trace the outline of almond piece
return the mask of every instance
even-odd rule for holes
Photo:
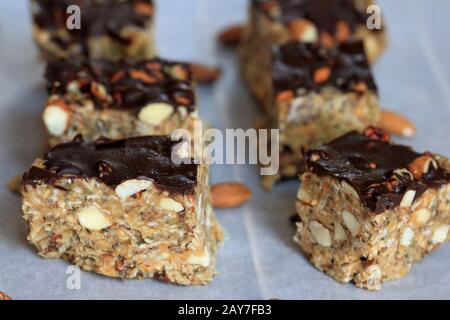
[[[112,225],[111,221],[108,219],[107,215],[95,206],[91,206],[81,210],[78,214],[79,223],[84,227],[90,230],[99,231]]]
[[[238,45],[240,41],[245,29],[243,25],[234,25],[227,28],[220,33],[218,37],[220,43],[227,46],[234,47]]]
[[[352,235],[353,236],[355,236],[359,234],[361,228],[361,224],[360,223],[354,215],[349,212],[344,210],[342,213],[343,220],[345,225]]]
[[[159,202],[159,206],[162,210],[169,211],[177,212],[181,212],[184,210],[184,206],[180,203],[170,198],[162,198]]]
[[[400,239],[400,245],[407,247],[411,244],[414,237],[414,232],[410,227],[406,227],[403,232]]]
[[[8,300],[12,300],[12,298],[3,292],[0,291],[0,300],[4,300],[4,301]]]
[[[351,31],[349,26],[347,22],[341,20],[336,23],[336,38],[338,42],[343,42],[347,41],[350,37],[351,35]]]
[[[335,222],[334,225],[334,240],[338,242],[347,240],[347,236],[344,229],[340,223],[339,222]]]
[[[405,137],[410,137],[414,136],[416,132],[416,128],[411,121],[395,112],[386,110],[382,110],[380,118],[379,123],[380,128],[390,133]]]
[[[124,199],[125,199],[141,191],[145,190],[152,185],[152,181],[146,180],[131,179],[126,181],[125,181],[120,184],[115,188],[115,192],[119,198]]]
[[[406,208],[411,206],[414,200],[416,192],[415,190],[408,190],[404,195],[402,200],[400,204],[401,209],[402,208]]]
[[[56,105],[50,105],[45,108],[43,116],[44,123],[48,131],[52,135],[57,136],[61,136],[66,130],[68,125],[69,117],[68,113],[63,107]]]
[[[439,244],[445,242],[447,239],[450,227],[449,225],[442,225],[435,230],[433,234],[432,241],[435,244]]]
[[[320,40],[323,45],[327,48],[333,48],[335,45],[335,40],[333,36],[330,33],[326,32],[321,32],[320,36]]]
[[[276,99],[277,102],[283,102],[292,100],[294,97],[294,92],[291,90],[286,90],[277,94]]]
[[[148,124],[156,126],[161,124],[165,120],[174,112],[174,108],[170,105],[166,103],[158,102],[160,103],[151,103],[141,109],[139,113],[138,118],[142,121]]]
[[[215,82],[220,76],[221,72],[220,68],[216,67],[211,67],[200,64],[192,63],[191,66],[193,77],[197,82],[207,84]]]
[[[131,70],[130,72],[130,76],[134,79],[141,81],[148,84],[155,84],[157,81],[157,79],[149,74],[143,71],[139,70]]]
[[[209,252],[205,249],[206,250],[199,250],[190,254],[186,262],[190,264],[199,265],[204,267],[208,267],[210,265],[211,259]]]
[[[412,213],[412,217],[411,215],[411,223],[418,226],[424,226],[428,222],[431,217],[432,214],[431,213],[427,208],[422,208]]]
[[[146,16],[152,16],[154,12],[154,9],[152,5],[148,3],[142,2],[138,2],[134,5],[134,9],[138,14]]]
[[[421,180],[422,176],[428,172],[430,168],[430,166],[433,166],[436,170],[438,167],[438,165],[436,161],[429,155],[424,155],[415,159],[408,167],[409,170],[412,174],[416,180]]]
[[[311,21],[304,19],[296,19],[291,21],[289,25],[289,30],[292,38],[299,41],[307,43],[314,43],[318,41],[319,36],[318,31],[315,25]]]
[[[327,81],[329,78],[331,74],[331,70],[329,67],[323,66],[325,67],[318,68],[314,73],[314,81],[319,84]]]
[[[243,204],[249,200],[251,196],[251,191],[248,187],[241,183],[235,182],[228,182],[214,185],[211,188],[212,206],[218,208],[230,208],[239,206]]]
[[[312,220],[309,224],[309,229],[314,240],[320,245],[324,247],[330,247],[332,243],[332,240],[330,230],[324,227],[321,223],[316,220]]]

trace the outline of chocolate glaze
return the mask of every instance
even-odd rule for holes
[[[148,60],[137,63],[119,62],[111,62],[104,60],[89,60],[79,57],[75,57],[50,62],[47,67],[45,75],[47,80],[48,93],[65,96],[68,100],[73,99],[73,93],[69,94],[68,85],[75,81],[78,85],[80,93],[75,96],[75,100],[89,99],[93,101],[95,106],[100,109],[109,108],[138,111],[147,104],[151,102],[166,102],[177,108],[181,105],[185,106],[189,112],[195,111],[195,97],[192,82],[192,73],[189,65],[157,59]],[[93,83],[102,85],[106,90],[107,98],[103,99],[95,94]],[[183,80],[173,77],[170,71],[174,66],[178,66],[185,76]],[[134,72],[143,74],[150,79],[133,77]]]
[[[74,44],[79,45],[80,53],[88,55],[87,44],[88,38],[92,36],[105,35],[109,36],[121,42],[127,43],[130,40],[122,37],[121,31],[124,27],[132,25],[143,28],[149,21],[149,16],[136,12],[134,6],[139,3],[153,5],[152,0],[133,0],[129,1],[109,0],[56,0],[34,0],[40,9],[34,14],[34,22],[41,28],[48,30],[56,30],[60,28],[66,28],[67,14],[67,8],[71,5],[78,5],[81,10],[81,29],[68,30],[71,38],[66,40],[55,35],[53,40],[62,48],[65,49]]]
[[[437,187],[450,182],[450,173],[441,168],[437,169],[431,166],[429,172],[425,173],[419,181],[406,174],[394,173],[394,170],[407,168],[414,160],[424,154],[417,153],[407,146],[393,144],[380,138],[366,135],[353,131],[331,142],[316,149],[307,151],[305,155],[308,170],[323,176],[327,175],[347,182],[356,190],[365,206],[375,213],[380,213],[394,208],[399,205],[407,190],[416,190],[416,199],[428,188]]]
[[[286,44],[274,46],[272,50],[272,71],[274,88],[275,92],[280,92],[286,90],[304,88],[310,91],[312,90],[317,91],[326,86],[332,86],[342,91],[347,92],[354,90],[355,83],[365,83],[367,88],[377,93],[377,88],[366,57],[362,41],[357,41],[340,44],[335,48],[329,50],[318,44],[304,43],[293,41]],[[331,74],[327,81],[319,83],[314,82],[314,72],[321,67],[330,67]]]
[[[193,193],[196,183],[198,164],[174,164],[171,159],[171,153],[173,148],[178,142],[171,141],[169,137],[159,136],[152,136],[132,138],[123,140],[111,140],[102,138],[90,143],[85,142],[78,135],[73,141],[58,145],[44,155],[44,169],[33,167],[24,174],[22,184],[27,185],[48,184],[55,185],[62,176],[71,177],[96,178],[112,188],[129,179],[151,179],[158,188],[174,193]]]
[[[339,21],[345,21],[352,31],[359,25],[365,25],[368,17],[368,14],[358,9],[355,5],[355,0],[253,0],[253,5],[257,8],[265,13],[271,18],[287,23],[293,19],[304,18],[314,23],[319,31],[325,31],[334,35],[336,32],[336,23]],[[274,16],[270,14],[273,5],[279,8],[279,14]]]

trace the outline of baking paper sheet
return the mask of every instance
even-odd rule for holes
[[[116,280],[90,273],[81,272],[81,290],[69,290],[66,285],[68,263],[58,260],[45,260],[38,257],[32,247],[27,244],[25,224],[21,217],[20,199],[3,187],[0,191],[0,289],[16,299],[311,299],[407,299],[450,298],[450,245],[445,245],[414,266],[410,274],[401,280],[386,283],[380,292],[371,292],[338,283],[311,266],[292,241],[294,229],[288,218],[294,213],[294,202],[299,183],[294,181],[278,185],[270,195],[259,188],[258,168],[243,165],[235,166],[215,165],[213,169],[212,183],[233,180],[243,181],[253,189],[253,197],[246,206],[233,210],[217,210],[218,217],[226,232],[227,238],[218,255],[218,275],[210,285],[198,287],[183,287],[165,284],[152,280]],[[450,45],[448,40],[450,33],[450,0],[385,0],[379,1],[388,26],[391,40],[389,48],[375,68],[382,104],[406,115],[418,125],[418,136],[405,141],[419,150],[430,150],[450,156]],[[244,21],[246,16],[246,0],[159,0],[158,4],[157,23],[157,42],[163,57],[221,65],[223,69],[223,77],[213,87],[199,89],[201,115],[216,128],[250,128],[260,112],[240,82],[233,52],[218,48],[215,41],[215,33],[230,24]],[[40,117],[45,96],[44,83],[41,77],[43,67],[37,58],[37,53],[31,38],[30,20],[26,0],[1,0],[0,5],[0,177],[2,186],[13,176],[24,171],[43,150],[43,131]]]

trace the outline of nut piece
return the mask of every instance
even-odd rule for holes
[[[213,207],[220,208],[230,208],[239,206],[243,204],[249,200],[251,196],[251,191],[248,187],[241,183],[235,182],[229,182],[227,183],[223,183],[217,184],[211,187],[211,191],[212,203]]]
[[[290,32],[292,38],[299,41],[307,43],[313,43],[317,42],[319,38],[319,34],[317,29],[315,25],[311,21],[304,19],[295,19],[289,24],[289,28]]]
[[[161,209],[166,211],[181,212],[184,210],[184,206],[180,203],[170,198],[163,198],[159,201],[159,205]]]
[[[423,226],[426,225],[429,220],[431,216],[431,212],[426,208],[422,208],[414,212],[413,213],[411,217],[411,222],[415,225],[419,226]]]
[[[331,70],[330,68],[325,66],[325,67],[318,68],[314,73],[314,81],[318,84],[323,83],[327,81],[331,75]]]
[[[200,250],[198,251],[193,253],[188,257],[187,262],[190,264],[199,265],[204,267],[208,267],[210,265],[211,259],[210,255],[208,250]]]
[[[303,189],[306,189],[302,187],[300,187],[300,188],[297,195],[298,200],[306,204],[310,204],[312,201],[313,200],[311,195]]]
[[[211,67],[200,64],[192,63],[191,66],[193,77],[194,79],[200,83],[208,84],[211,83],[215,82],[220,76],[221,71],[220,68],[216,67]]]
[[[146,180],[131,179],[126,181],[125,181],[117,186],[115,189],[116,194],[122,199],[125,199],[143,190],[145,190],[152,185],[152,181]]]
[[[139,113],[138,118],[142,121],[148,124],[156,126],[160,124],[172,114],[174,110],[172,106],[166,103],[163,103],[151,103],[141,109]]]
[[[0,300],[4,300],[4,301],[8,300],[12,300],[12,298],[3,292],[0,291]]]
[[[233,25],[224,30],[219,34],[218,38],[220,43],[227,46],[233,47],[238,45],[242,36],[244,32],[244,26],[240,25]]]
[[[330,247],[332,243],[332,240],[330,230],[324,227],[321,223],[316,220],[312,220],[309,224],[309,229],[315,241],[320,245],[326,247]]]
[[[434,167],[434,169],[438,169],[438,165],[436,161],[429,155],[424,155],[417,158],[410,164],[409,164],[408,168],[411,172],[416,180],[420,180],[424,174],[428,173],[430,166]]]
[[[360,222],[358,221],[354,215],[349,212],[344,210],[342,213],[343,220],[345,225],[352,235],[352,236],[356,236],[360,232],[361,226]]]
[[[409,120],[402,116],[394,112],[386,110],[382,110],[380,118],[379,123],[380,128],[390,133],[405,137],[412,137],[416,132],[416,128],[414,124]]]
[[[43,119],[46,127],[49,133],[55,136],[61,136],[65,131],[67,127],[69,118],[68,114],[62,107],[55,105],[50,105],[45,108],[43,115]]]
[[[401,200],[400,207],[403,208],[410,207],[412,204],[414,200],[416,192],[415,190],[408,190],[403,197],[402,202]]]
[[[105,213],[101,211],[95,206],[91,206],[81,210],[78,214],[78,218],[81,225],[89,230],[98,231],[108,227],[112,225],[111,221],[108,218]]]
[[[442,225],[435,230],[433,234],[432,241],[435,244],[439,244],[444,242],[447,240],[448,234],[450,227],[449,225]]]
[[[410,227],[406,227],[403,232],[400,239],[400,244],[403,246],[407,247],[411,244],[414,237],[414,232]]]
[[[338,242],[347,240],[347,236],[344,229],[340,223],[339,222],[335,222],[334,225],[334,240]]]

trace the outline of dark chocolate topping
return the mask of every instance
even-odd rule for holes
[[[272,18],[287,23],[295,19],[301,18],[309,20],[315,24],[319,31],[325,31],[334,35],[336,32],[336,25],[338,21],[342,21],[346,22],[351,30],[354,30],[357,25],[366,24],[368,13],[357,8],[354,0],[253,0],[254,5]],[[280,10],[273,10],[274,6]]]
[[[428,155],[431,159],[433,155],[417,153],[407,146],[392,144],[384,138],[361,134],[354,131],[316,149],[307,151],[305,155],[308,169],[320,175],[328,175],[347,182],[357,191],[364,205],[373,212],[378,213],[394,208],[399,205],[405,193],[409,190],[416,190],[415,198],[419,197],[426,189],[440,186],[450,182],[450,173],[439,167],[430,166],[428,172],[423,173],[419,178],[406,171],[417,158]],[[369,127],[366,132],[373,132],[378,129]]]
[[[177,143],[164,136],[153,136],[132,138],[123,140],[111,140],[103,138],[91,143],[86,143],[78,136],[71,142],[58,145],[44,155],[44,169],[33,167],[23,176],[23,185],[35,185],[41,183],[54,184],[60,178],[64,176],[73,177],[96,178],[112,188],[129,179],[151,179],[158,188],[177,193],[192,193],[196,184],[198,164],[176,164],[171,161],[171,151]]]
[[[272,66],[273,80],[275,92],[279,92],[287,90],[304,88],[308,90],[313,90],[317,91],[326,86],[333,86],[342,91],[347,92],[355,90],[356,85],[361,83],[365,84],[367,88],[377,93],[377,88],[369,65],[364,50],[363,42],[358,41],[343,43],[332,49],[327,49],[318,44],[303,43],[296,41],[292,41],[286,44],[274,46],[272,50]],[[328,68],[331,73],[327,80],[319,83],[315,81],[315,72],[322,68]]]
[[[38,4],[39,8],[34,16],[34,22],[41,28],[49,30],[56,30],[60,28],[66,28],[67,16],[67,8],[71,5],[78,5],[81,10],[81,29],[68,30],[72,39],[64,39],[60,38],[54,39],[63,49],[68,48],[71,44],[76,44],[80,45],[79,50],[87,55],[87,40],[89,36],[106,35],[125,43],[130,40],[122,37],[121,31],[124,27],[129,26],[145,27],[149,20],[149,14],[152,15],[152,9],[153,2],[150,0],[133,0],[129,1],[111,0],[33,0]],[[135,10],[140,6],[147,6],[146,11]]]
[[[46,75],[49,94],[63,95],[68,99],[74,99],[74,95],[69,91],[68,85],[76,83],[80,93],[75,95],[75,100],[86,99],[92,100],[97,108],[111,108],[137,111],[150,102],[166,102],[177,108],[181,105],[185,106],[189,112],[195,111],[195,97],[192,82],[192,73],[189,65],[157,59],[148,60],[137,63],[117,62],[110,62],[103,60],[91,61],[78,57],[69,59],[63,59],[51,62],[47,66]],[[99,88],[105,89],[103,94]],[[177,70],[176,77],[173,70]]]

